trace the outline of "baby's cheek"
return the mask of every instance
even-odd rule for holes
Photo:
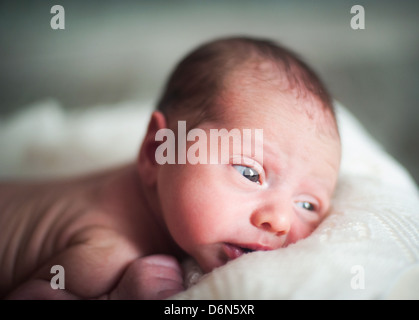
[[[318,224],[314,224],[316,225],[299,222],[293,224],[287,238],[287,244],[290,244],[295,243],[300,240],[304,239],[311,235],[312,233],[316,228]]]
[[[206,204],[202,202],[192,188],[192,191],[189,184],[177,184],[166,194],[162,208],[166,224],[174,240],[185,250],[186,250],[189,245],[198,241],[201,235],[205,208]]]
[[[211,237],[214,233],[214,216],[212,208],[213,204],[205,199],[198,198],[196,195],[192,196],[186,195],[179,204],[178,221],[173,221],[177,224],[178,232],[178,236],[183,239],[184,239],[187,244],[202,244],[210,240]]]
[[[166,175],[161,187],[160,193],[165,219],[170,232],[175,241],[186,251],[204,245],[217,242],[222,234],[223,226],[230,216],[228,213],[233,205],[234,201],[227,201],[229,193],[223,183],[216,166],[204,165],[188,166],[187,164],[182,167],[176,168],[176,171],[171,171],[171,180]]]

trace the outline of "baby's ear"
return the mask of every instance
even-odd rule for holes
[[[163,142],[159,141],[156,141],[155,138],[157,131],[161,129],[167,128],[167,123],[165,117],[162,113],[158,111],[154,111],[151,116],[146,133],[141,146],[138,158],[137,165],[138,171],[143,182],[148,185],[152,185],[156,182],[158,169],[159,165],[156,160],[155,155],[157,147]]]

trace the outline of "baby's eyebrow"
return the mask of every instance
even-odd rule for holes
[[[282,159],[281,160],[280,150],[278,150],[278,146],[273,146],[275,145],[271,142],[264,140],[263,142],[263,146],[264,164],[266,160],[269,165],[271,170],[277,174],[280,174],[282,168],[280,164]],[[267,161],[267,160],[269,156],[269,161]],[[265,157],[266,154],[268,157]]]
[[[330,184],[330,180],[326,179],[326,177],[312,177],[308,185],[313,191],[313,195],[314,193],[320,201],[321,200],[323,204],[323,206],[327,206],[326,207],[330,205],[330,201],[333,195],[334,189],[334,184]]]
[[[241,142],[243,146],[242,152],[245,153],[249,152],[251,154],[247,155],[253,157],[262,165],[263,165],[263,153],[264,155],[266,145],[263,138],[263,129],[252,128],[252,129],[244,131],[242,129],[241,134],[242,132]],[[250,134],[250,138],[244,136]]]

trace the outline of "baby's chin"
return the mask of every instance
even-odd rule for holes
[[[222,252],[205,252],[203,255],[202,251],[200,254],[195,255],[191,255],[204,273],[208,273],[212,271],[217,268],[224,266],[229,260]]]
[[[213,248],[199,252],[199,254],[192,256],[200,267],[204,273],[208,273],[212,271],[217,268],[221,267],[225,265],[229,262],[238,258],[254,250],[246,250],[235,245],[228,243],[222,243],[217,245]]]

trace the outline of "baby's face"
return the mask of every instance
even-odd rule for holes
[[[256,86],[244,91],[239,84],[225,93],[220,101],[223,111],[218,122],[203,122],[199,127],[209,135],[210,129],[248,129],[263,129],[263,154],[253,154],[244,147],[238,152],[229,150],[230,163],[226,164],[178,164],[161,166],[158,175],[158,189],[163,217],[172,236],[181,248],[195,258],[206,273],[252,250],[272,250],[286,246],[310,235],[327,214],[337,179],[340,161],[340,141],[330,115],[325,112],[308,99],[297,99],[293,96],[279,94],[270,86]],[[309,114],[305,110],[316,110]],[[208,155],[212,151],[208,145]]]

